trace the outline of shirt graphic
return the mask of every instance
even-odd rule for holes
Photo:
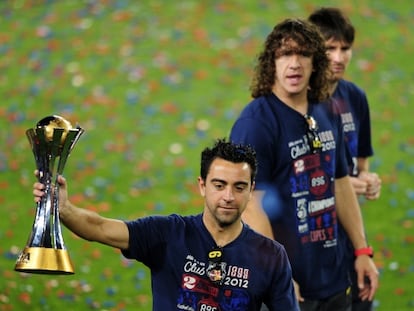
[[[177,309],[191,311],[228,311],[247,310],[250,299],[246,293],[249,283],[249,269],[235,266],[229,266],[224,262],[221,263],[221,267],[226,270],[220,272],[220,277],[223,277],[223,282],[215,282],[212,274],[214,269],[210,269],[208,263],[198,260],[191,255],[188,255],[183,268],[184,272],[182,276],[182,285],[177,302]],[[226,289],[223,291],[219,290],[222,285]]]
[[[333,177],[329,177],[323,168],[324,166],[331,165],[332,158],[329,154],[329,150],[335,149],[335,141],[332,131],[329,130],[319,133],[323,146],[321,153],[310,154],[306,135],[302,139],[293,141],[288,144],[291,151],[291,155],[297,155],[294,157],[292,174],[290,178],[291,191],[291,195],[294,199],[297,219],[297,231],[302,244],[315,243],[315,242],[322,243],[324,247],[331,247],[336,245],[336,229],[337,221],[336,217],[334,193],[331,186]]]

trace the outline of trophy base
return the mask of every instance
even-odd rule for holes
[[[30,273],[41,274],[74,274],[73,266],[68,253],[66,249],[59,249],[40,247],[26,247],[19,256],[16,263],[15,267],[15,271]]]

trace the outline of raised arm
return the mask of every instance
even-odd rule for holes
[[[67,184],[66,180],[63,176],[59,176],[58,181],[60,185],[59,196],[59,209],[60,219],[67,228],[77,235],[86,240],[98,242],[110,246],[121,249],[127,249],[129,245],[129,234],[127,226],[123,221],[104,217],[92,211],[76,207],[68,200]],[[33,193],[35,202],[39,202],[44,194],[44,190],[45,186],[42,183],[36,182],[33,187]]]

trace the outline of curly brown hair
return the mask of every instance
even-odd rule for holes
[[[275,82],[276,76],[275,60],[277,51],[281,48],[286,41],[291,40],[297,43],[302,53],[312,56],[313,68],[309,83],[308,99],[312,101],[325,101],[329,96],[329,86],[328,81],[329,73],[329,62],[326,55],[325,42],[317,27],[307,21],[299,19],[287,19],[276,25],[265,41],[263,51],[259,54],[254,74],[250,88],[253,98],[272,93],[272,88]]]

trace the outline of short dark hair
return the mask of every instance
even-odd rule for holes
[[[257,170],[257,163],[256,154],[255,150],[251,146],[241,144],[237,144],[227,141],[223,138],[221,139],[217,139],[213,147],[208,147],[203,150],[201,154],[201,158],[200,175],[203,180],[206,180],[210,167],[214,159],[218,158],[235,163],[240,163],[245,162],[250,166],[251,176],[251,182],[254,182]]]
[[[348,44],[352,45],[354,41],[355,35],[355,29],[349,19],[340,9],[331,7],[323,7],[314,11],[308,18],[309,21],[318,27],[320,31],[326,40],[333,38],[335,40],[343,41]]]

